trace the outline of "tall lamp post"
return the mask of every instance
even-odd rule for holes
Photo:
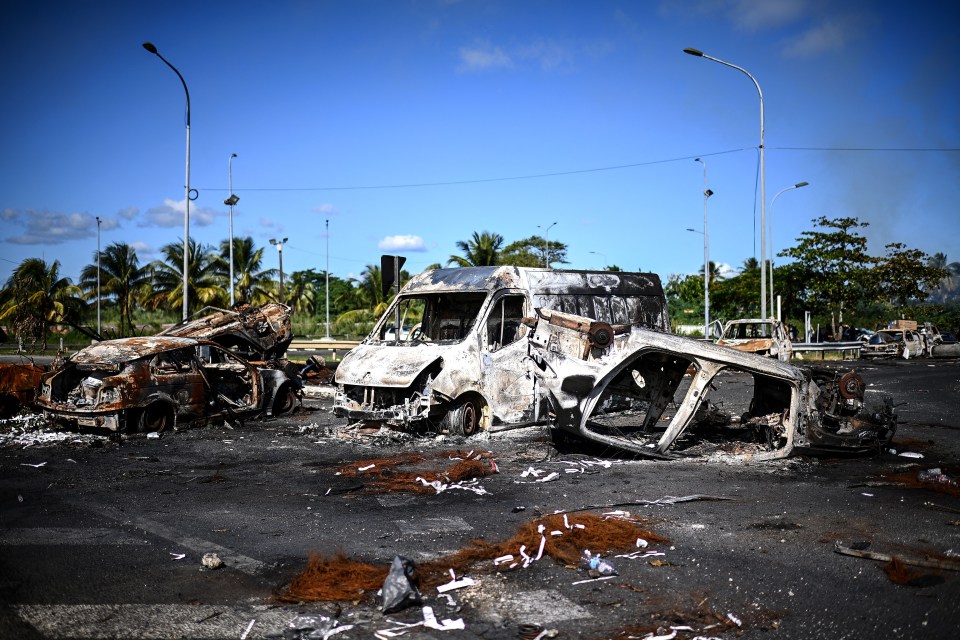
[[[760,293],[761,311],[761,318],[766,318],[766,280],[765,276],[766,258],[766,248],[765,230],[766,226],[765,215],[765,156],[764,133],[764,108],[762,91],[758,82],[751,74],[741,67],[708,55],[699,50],[686,47],[683,51],[687,54],[708,59],[740,71],[749,77],[757,89],[760,101],[760,183],[761,191],[761,219],[760,223],[761,231],[761,257],[760,261],[761,273],[761,289]]]
[[[605,271],[608,264],[606,254],[600,253],[602,252],[593,251],[589,251],[590,254],[596,255],[600,256],[603,260],[603,267]]]
[[[713,191],[707,188],[706,175],[706,163],[700,158],[696,158],[695,161],[703,165],[703,225],[704,247],[704,300],[705,304],[704,313],[704,339],[708,338],[710,320],[709,311],[709,284],[710,274],[709,247],[708,220],[708,211],[707,202],[709,197],[713,195]]]
[[[550,253],[549,246],[549,230],[558,223],[555,221],[546,227],[544,232],[545,238],[544,265],[546,268],[550,268],[550,261],[549,257]],[[537,228],[544,228],[540,225],[537,225]]]
[[[279,257],[279,267],[280,273],[279,277],[280,295],[280,301],[285,304],[284,287],[284,275],[282,261],[282,252],[283,244],[289,239],[285,237],[280,240],[273,238],[269,240],[270,244],[277,246]]]
[[[98,215],[96,218],[97,226],[97,329],[98,337],[102,337],[101,324],[101,219]]]
[[[325,339],[330,340],[330,335],[329,331],[330,327],[330,322],[329,318],[330,314],[329,301],[329,219],[325,219],[326,235],[326,255],[325,278],[325,300],[326,320],[325,324],[326,328],[325,333]]]
[[[189,238],[190,202],[191,198],[190,179],[190,99],[187,85],[181,73],[159,53],[155,45],[149,42],[144,42],[142,46],[150,53],[155,55],[176,73],[182,84],[186,95],[186,163],[185,196],[184,236],[183,257],[183,308],[182,315],[184,322],[188,317],[188,304]]]
[[[770,255],[769,276],[770,301],[771,313],[774,313],[774,301],[773,270],[774,269],[773,260],[774,255],[773,248],[773,207],[778,197],[785,192],[791,190],[807,186],[810,184],[806,180],[785,188],[779,191],[774,197],[771,202],[771,207],[768,238],[769,236],[769,251]],[[781,318],[777,317],[778,321]]]
[[[236,153],[232,153],[228,160],[228,172],[229,190],[230,194],[228,198],[224,200],[224,204],[229,205],[229,267],[230,289],[230,304],[231,308],[235,305],[234,251],[233,232],[233,208],[239,201],[239,197],[233,193],[232,184],[232,159],[238,156]]]

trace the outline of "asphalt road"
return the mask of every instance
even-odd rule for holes
[[[884,571],[886,563],[835,553],[835,542],[906,558],[934,557],[960,564],[960,496],[895,482],[935,466],[960,475],[960,363],[954,361],[853,362],[868,384],[868,395],[890,394],[900,405],[895,447],[924,457],[797,458],[782,462],[748,465],[722,458],[645,462],[598,451],[558,451],[542,427],[467,439],[355,433],[331,415],[329,399],[309,398],[300,414],[285,419],[184,430],[155,439],[135,434],[118,443],[90,434],[51,434],[11,422],[0,429],[0,514],[0,638],[260,638],[279,634],[299,614],[322,614],[350,626],[336,638],[373,638],[376,632],[425,620],[420,606],[384,616],[371,596],[333,603],[284,604],[275,599],[315,554],[337,554],[385,567],[397,553],[421,562],[453,553],[479,537],[493,544],[510,538],[522,524],[562,509],[574,523],[580,514],[627,510],[651,531],[670,540],[646,547],[662,556],[610,559],[619,575],[587,583],[587,572],[546,558],[498,573],[488,561],[468,573],[477,583],[444,596],[425,589],[424,600],[440,619],[463,620],[463,631],[410,627],[405,638],[518,638],[525,623],[557,631],[560,638],[610,638],[676,634],[675,638],[957,638],[960,625],[960,571],[915,568],[915,586],[896,585]],[[462,489],[427,495],[376,484],[376,471],[403,454],[418,453],[423,460],[410,468],[422,473],[446,469],[453,451],[491,452],[500,472],[479,480],[484,494]],[[728,498],[664,504],[638,503],[694,494]],[[209,570],[200,564],[205,553],[216,553],[225,566]],[[557,479],[538,483],[554,471]]]

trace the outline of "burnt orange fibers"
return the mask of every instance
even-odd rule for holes
[[[453,554],[418,565],[417,576],[421,587],[432,587],[450,581],[449,569],[461,574],[471,569],[483,571],[508,571],[509,563],[494,568],[492,559],[511,554],[520,561],[519,548],[525,546],[525,553],[535,557],[541,541],[539,526],[544,525],[544,554],[565,565],[576,565],[585,549],[600,553],[635,550],[637,538],[642,538],[653,544],[669,544],[669,539],[644,528],[643,523],[587,513],[567,515],[568,529],[561,514],[550,515],[523,523],[513,537],[498,543],[491,543],[481,539],[475,540]],[[284,602],[359,600],[380,589],[389,569],[387,564],[377,565],[351,559],[341,554],[333,556],[314,554],[309,558],[307,568],[297,576],[277,599]],[[561,531],[563,535],[553,536],[551,531]]]
[[[339,467],[337,471],[342,477],[361,478],[366,480],[362,492],[367,494],[376,493],[408,492],[434,494],[436,489],[419,481],[418,477],[429,483],[438,481],[447,484],[488,476],[495,473],[492,453],[484,452],[440,451],[428,456],[418,453],[406,453],[386,458],[369,459],[355,462]],[[419,470],[411,471],[401,470],[400,467],[419,464],[438,459],[459,459],[454,464],[444,470]],[[374,466],[364,471],[359,470],[370,466]]]

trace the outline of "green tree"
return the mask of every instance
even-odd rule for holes
[[[943,279],[949,277],[949,271],[945,268],[930,266],[930,257],[922,251],[915,249],[909,249],[902,243],[886,244],[887,255],[877,261],[873,273],[876,280],[876,288],[881,298],[899,310],[912,301],[924,301]]]
[[[812,221],[820,230],[802,232],[797,245],[782,252],[778,255],[791,257],[799,263],[810,299],[830,309],[833,334],[837,335],[837,324],[843,324],[843,314],[846,307],[855,305],[858,301],[875,295],[874,281],[869,271],[875,260],[867,254],[867,239],[857,233],[857,229],[867,227],[869,223],[861,223],[855,216],[830,219],[822,216]]]
[[[566,254],[568,246],[558,241],[548,241],[537,235],[528,238],[516,241],[508,245],[502,250],[499,264],[524,267],[543,267],[555,263],[567,264]]]
[[[500,253],[505,239],[499,234],[485,231],[481,233],[475,231],[469,241],[457,241],[455,246],[463,252],[462,256],[454,255],[450,256],[448,263],[459,267],[482,266],[492,266],[500,264]]]
[[[229,295],[225,287],[226,282],[217,270],[217,256],[209,245],[200,245],[192,237],[188,244],[188,311],[192,313],[207,305],[215,305],[224,306],[228,303]],[[145,303],[151,308],[182,309],[183,289],[183,244],[176,241],[164,246],[161,250],[164,260],[157,260],[151,263],[152,279],[152,290]]]
[[[40,258],[28,258],[19,264],[7,281],[0,302],[0,322],[10,322],[17,337],[30,339],[33,344],[40,339],[44,350],[47,345],[48,330],[51,324],[58,323],[77,324],[86,306],[79,286],[73,285],[70,279],[60,276],[60,263],[56,259],[50,265]]]
[[[756,258],[750,257],[744,261],[740,271],[737,275],[717,282],[715,286],[711,285],[711,317],[719,319],[754,318],[760,315],[759,293],[760,271],[759,264]]]
[[[285,289],[286,299],[295,314],[306,314],[313,315],[316,308],[315,300],[318,292],[311,271],[296,271],[290,274],[285,280]],[[322,289],[319,295],[323,295]]]
[[[390,298],[385,298],[382,291],[382,274],[379,266],[367,265],[361,275],[360,279],[354,279],[355,286],[349,293],[350,299],[339,301],[351,309],[339,315],[336,319],[337,323],[359,325],[362,332],[364,326],[368,331],[389,306]],[[401,284],[409,279],[409,274],[401,270]]]
[[[99,268],[96,261],[97,255],[94,251],[94,263],[86,265],[81,271],[80,286],[85,291],[87,299],[96,298],[99,273],[101,297],[107,297],[116,305],[119,312],[119,332],[121,337],[133,334],[132,314],[144,287],[151,281],[149,268],[141,267],[135,249],[126,243],[116,242],[110,244],[101,252]]]
[[[664,289],[668,304],[668,310],[671,321],[677,324],[695,324],[698,320],[702,324],[704,305],[704,293],[702,276],[673,274],[669,277]]]

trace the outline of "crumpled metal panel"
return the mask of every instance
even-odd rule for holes
[[[448,350],[441,346],[423,343],[394,347],[380,345],[359,345],[350,351],[349,356],[338,365],[336,372],[336,380],[338,384],[364,385],[369,384],[376,386],[395,387],[406,387],[413,383],[419,374],[431,364],[435,362]]]
[[[22,362],[20,363],[0,363],[0,417],[5,418],[15,413],[21,405],[32,402],[35,392],[47,368],[30,362]]]
[[[97,364],[112,365],[121,364],[139,358],[154,355],[161,352],[195,345],[196,341],[189,338],[150,336],[124,338],[100,342],[85,348],[70,357],[70,361],[79,364]]]
[[[212,341],[227,347],[240,346],[253,359],[269,359],[283,356],[293,337],[290,310],[289,306],[278,303],[268,303],[260,306],[244,306],[234,310],[214,309],[214,313],[175,326],[159,333],[160,336],[179,336]]]

